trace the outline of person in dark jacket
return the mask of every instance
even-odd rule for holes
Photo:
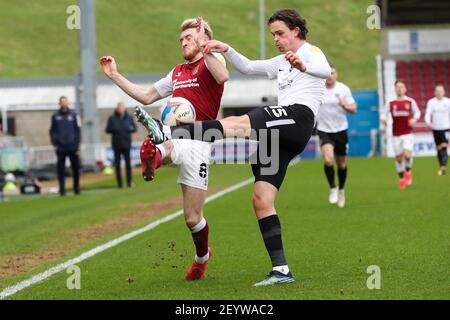
[[[114,113],[109,118],[107,123],[106,132],[112,134],[112,147],[114,151],[114,160],[116,177],[119,188],[122,188],[122,180],[120,164],[121,160],[121,155],[123,155],[126,163],[127,186],[132,187],[132,177],[130,157],[131,141],[131,134],[137,131],[136,126],[132,117],[126,110],[123,102],[119,102]]]
[[[62,197],[66,194],[65,187],[65,163],[66,157],[69,157],[71,165],[73,177],[73,189],[75,194],[80,194],[80,188],[79,182],[80,174],[79,172],[80,168],[78,152],[80,141],[80,130],[81,124],[78,114],[74,111],[69,109],[68,97],[62,96],[59,100],[60,109],[51,116],[50,137],[52,145],[54,146],[57,157],[57,168],[59,184],[59,192]]]

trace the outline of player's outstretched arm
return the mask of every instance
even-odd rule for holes
[[[133,83],[127,79],[119,73],[117,65],[114,58],[110,56],[103,56],[100,60],[100,64],[105,75],[109,78],[128,95],[134,99],[145,105],[150,104],[162,98],[161,97],[156,89],[152,85],[148,88],[143,87]]]
[[[227,44],[217,40],[211,40],[207,41],[204,47],[204,51],[208,53],[217,52],[224,53],[224,54],[236,70],[244,74],[251,75],[264,75],[268,76],[272,78],[277,75],[277,65],[275,61],[278,57],[273,58],[268,60],[251,60],[239,53],[234,49]]]

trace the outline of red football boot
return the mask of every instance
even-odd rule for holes
[[[203,278],[204,276],[205,271],[212,254],[212,250],[208,247],[209,258],[205,263],[201,264],[194,260],[193,264],[191,266],[188,270],[186,274],[186,280],[197,280]]]
[[[401,178],[399,181],[399,188],[402,190],[406,189],[407,186],[406,181],[404,178]]]
[[[140,156],[142,168],[142,173],[144,181],[152,181],[154,178],[154,174],[155,170],[159,167],[158,158],[158,154],[159,152],[156,147],[152,142],[148,136],[142,144],[140,150]]]
[[[405,174],[405,181],[407,186],[411,185],[413,181],[412,175],[412,171],[406,171]]]

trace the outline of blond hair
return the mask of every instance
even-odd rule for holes
[[[197,18],[191,18],[184,21],[183,21],[180,27],[181,31],[182,32],[188,29],[193,28],[197,28],[199,25]],[[209,37],[210,40],[214,39],[213,38],[213,33],[211,28],[208,22],[206,21],[204,21],[205,34]]]

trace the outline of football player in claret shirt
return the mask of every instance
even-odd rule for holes
[[[412,133],[414,125],[420,117],[420,111],[415,100],[407,96],[406,95],[407,90],[405,82],[402,80],[396,80],[395,85],[396,99],[392,100],[387,103],[385,112],[382,116],[381,121],[386,125],[388,116],[392,117],[393,146],[396,159],[396,169],[399,176],[399,185],[400,189],[404,189],[408,186],[412,184],[412,176],[413,154],[414,138]]]
[[[212,31],[208,23],[201,18],[185,20],[181,26],[181,32],[179,40],[185,62],[174,67],[167,76],[157,82],[152,86],[145,88],[132,83],[119,73],[114,57],[103,56],[100,61],[104,72],[111,80],[130,96],[144,105],[148,105],[167,96],[181,97],[190,101],[194,107],[197,121],[216,119],[224,88],[224,83],[228,80],[229,75],[225,65],[225,59],[219,54],[206,53],[202,51],[202,44],[212,39]],[[154,171],[164,163],[172,163],[179,166],[179,174],[178,181],[183,193],[185,222],[191,232],[196,251],[194,262],[187,272],[186,280],[196,280],[203,277],[212,251],[208,245],[209,227],[203,215],[203,207],[207,192],[208,182],[208,168],[211,156],[211,143],[181,139],[170,140],[155,146],[148,137],[143,143],[140,152],[144,179],[148,181],[152,180],[154,176]]]

